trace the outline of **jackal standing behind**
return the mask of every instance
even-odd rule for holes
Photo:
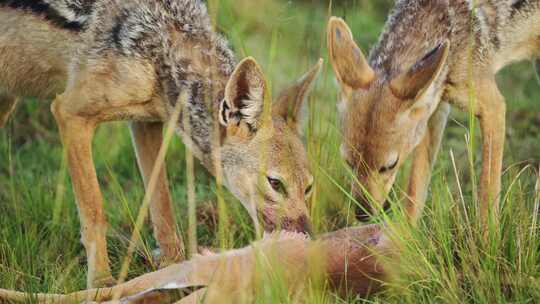
[[[505,129],[505,101],[496,84],[495,76],[500,69],[513,62],[528,59],[535,61],[535,68],[540,74],[540,0],[399,0],[391,14],[377,44],[367,60],[354,41],[351,31],[343,20],[333,17],[328,24],[328,44],[331,61],[341,89],[339,96],[339,109],[344,137],[341,153],[359,179],[353,183],[354,194],[368,212],[359,212],[359,218],[381,209],[394,182],[398,169],[414,150],[412,166],[409,183],[406,211],[411,220],[415,221],[423,208],[433,165],[437,155],[449,113],[449,104],[472,112],[479,119],[482,133],[482,169],[480,183],[480,214],[484,224],[491,217],[496,224],[501,187],[501,177]],[[366,191],[362,191],[358,183],[364,186]],[[471,91],[477,95],[471,100]],[[376,206],[369,206],[373,200]]]

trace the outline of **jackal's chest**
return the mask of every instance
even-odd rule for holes
[[[220,144],[218,142],[214,143],[214,141],[219,141],[219,136],[214,132],[218,127],[214,118],[212,106],[200,101],[188,100],[185,105],[180,115],[177,129],[177,133],[181,136],[184,143],[190,148],[197,158],[201,159],[204,162],[211,158],[213,147]]]

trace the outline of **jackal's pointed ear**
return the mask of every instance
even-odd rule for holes
[[[534,63],[535,70],[537,75],[537,79],[540,84],[540,59],[537,59]]]
[[[398,98],[404,100],[411,100],[416,101],[420,99],[424,94],[438,78],[442,71],[446,63],[449,53],[450,43],[448,40],[438,46],[416,63],[407,71],[397,77],[390,82],[390,88],[393,94]]]
[[[323,59],[319,59],[318,63],[313,67],[304,75],[292,85],[286,89],[282,91],[275,103],[273,104],[272,111],[273,115],[283,117],[292,128],[301,134],[303,114],[307,98],[320,71],[323,63]]]
[[[263,111],[265,93],[267,86],[264,75],[261,68],[253,58],[249,57],[240,62],[232,74],[226,86],[224,99],[220,105],[219,118],[220,123],[226,127],[233,127],[242,129],[246,129],[252,132],[258,129]]]
[[[375,74],[373,70],[369,65],[364,55],[355,42],[351,31],[345,22],[341,18],[331,17],[328,24],[327,33],[327,39],[330,61],[333,67],[337,79],[342,86],[346,86],[353,89],[367,88],[375,78]]]

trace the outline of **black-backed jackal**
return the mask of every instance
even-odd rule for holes
[[[66,153],[81,220],[82,241],[87,251],[89,268],[88,285],[101,285],[112,281],[106,246],[106,220],[103,209],[103,201],[93,162],[91,144],[95,129],[102,122],[124,120],[131,121],[132,137],[143,179],[147,185],[162,142],[163,123],[170,120],[178,102],[182,102],[177,131],[185,143],[211,172],[222,171],[223,182],[239,199],[255,220],[260,220],[267,231],[279,227],[287,230],[305,231],[310,224],[305,202],[311,192],[313,180],[299,132],[302,105],[321,66],[321,62],[279,96],[268,112],[263,105],[268,103],[267,82],[258,64],[249,57],[237,65],[232,52],[224,39],[213,31],[205,5],[200,0],[56,0],[0,0],[0,123],[5,123],[19,98],[28,96],[54,100],[51,109],[57,121]],[[170,260],[183,259],[183,245],[174,223],[165,169],[162,165],[151,200],[150,213],[156,238],[165,257]]]
[[[414,156],[409,183],[406,211],[413,221],[418,217],[426,199],[432,167],[437,155],[449,113],[449,104],[472,111],[481,122],[483,159],[480,185],[481,219],[486,222],[490,213],[496,220],[501,187],[502,158],[505,135],[505,101],[495,82],[495,76],[500,69],[513,62],[527,59],[535,61],[536,70],[540,73],[540,0],[399,0],[396,5],[377,44],[367,60],[354,41],[351,31],[342,19],[333,17],[328,24],[328,43],[331,61],[341,89],[339,107],[344,137],[341,153],[358,177],[358,181],[372,197],[368,198],[355,181],[353,188],[359,201],[363,203],[369,213],[381,209],[394,182],[398,169],[414,150]],[[470,98],[473,91],[477,98]],[[370,200],[377,203],[370,206]]]

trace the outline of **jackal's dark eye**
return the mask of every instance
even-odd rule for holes
[[[399,157],[398,157],[393,164],[380,168],[379,173],[383,174],[388,172],[396,168],[397,165],[399,161]]]
[[[306,188],[305,193],[306,196],[310,195],[313,189],[313,184],[311,184]]]
[[[278,179],[270,177],[267,177],[267,179],[269,183],[273,190],[284,195],[286,194],[286,191],[283,183]]]

